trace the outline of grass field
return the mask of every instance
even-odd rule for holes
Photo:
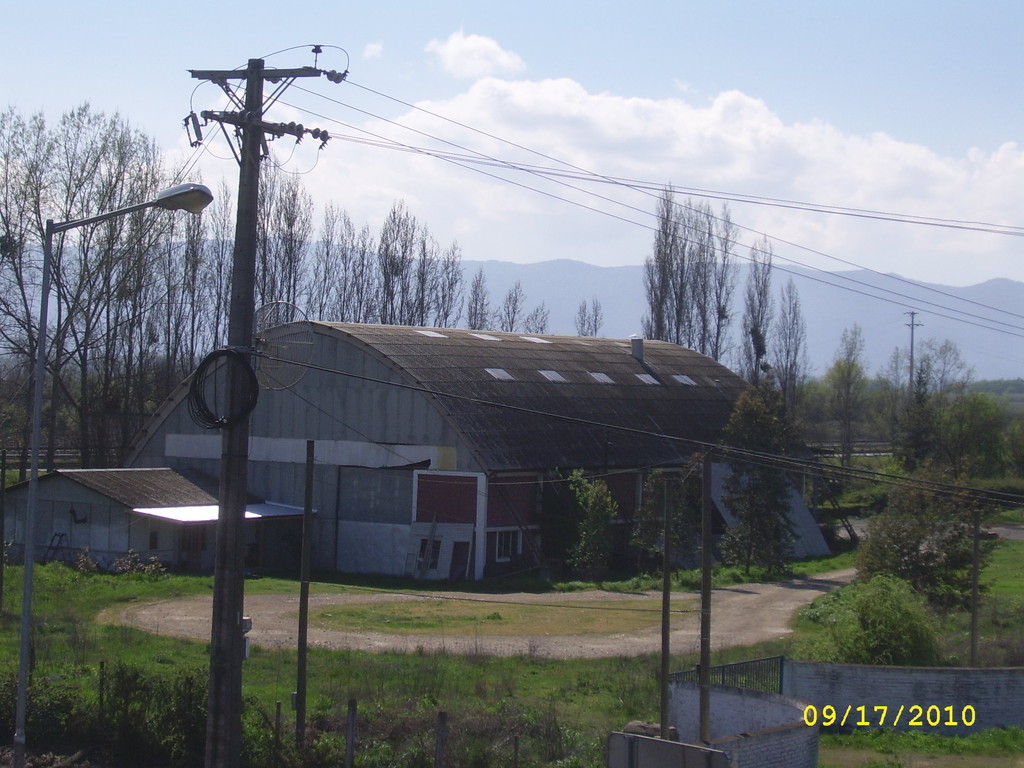
[[[311,622],[328,628],[356,632],[382,632],[401,635],[442,632],[447,635],[518,636],[559,634],[571,626],[573,635],[601,635],[630,632],[657,626],[660,620],[661,599],[648,598],[628,601],[590,600],[586,602],[550,600],[540,604],[468,599],[459,600],[423,598],[400,601],[336,606],[311,611]],[[672,611],[691,610],[696,604],[696,600],[673,600]]]
[[[652,655],[627,658],[552,660],[528,656],[508,658],[421,652],[406,654],[312,650],[310,657],[310,725],[321,755],[305,759],[306,766],[335,765],[327,755],[336,753],[348,700],[358,701],[361,766],[418,765],[433,755],[430,735],[437,711],[447,711],[462,765],[506,765],[513,740],[520,750],[521,766],[555,765],[588,768],[602,765],[605,735],[632,720],[657,721],[657,677],[660,659]],[[39,675],[94,686],[99,663],[136,665],[148,674],[177,674],[184,670],[204,674],[208,664],[206,644],[147,635],[125,627],[96,625],[97,612],[114,605],[210,593],[210,578],[83,575],[55,564],[37,568],[35,651]],[[623,631],[652,621],[647,613],[576,611],[554,590],[541,606],[517,606],[456,600],[400,603],[402,609],[382,603],[342,616],[334,609],[316,614],[315,620],[412,633],[434,631],[442,622],[446,632],[540,632],[549,623],[570,620],[588,631]],[[844,768],[856,765],[1013,765],[1024,756],[1020,732],[937,740],[924,745],[903,736],[824,737],[821,764]],[[283,703],[286,735],[291,714],[288,703],[296,681],[295,651],[256,648],[244,669],[245,694],[259,722],[271,724],[278,701]],[[1024,600],[1024,542],[1003,542],[985,573],[993,598],[1011,602]],[[0,626],[0,671],[10,676],[16,664],[21,569],[8,567]],[[715,664],[788,652],[789,640],[716,653]],[[249,592],[296,594],[295,581],[263,578],[247,583]],[[852,562],[846,557],[800,565],[808,573],[836,570]],[[317,583],[317,591],[367,590],[367,582],[354,585]],[[691,668],[697,659],[691,654],[673,657],[673,669]],[[423,586],[385,582],[387,591],[416,591]],[[601,586],[626,591],[638,589],[638,581]],[[928,762],[930,754],[961,762]],[[686,573],[676,583],[688,589]],[[562,585],[563,592],[583,585]]]

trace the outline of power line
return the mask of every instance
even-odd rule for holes
[[[950,307],[931,301],[865,282],[846,275],[826,272],[780,254],[779,258],[813,272],[820,272],[853,284],[863,286],[865,290],[852,289],[823,278],[805,274],[800,276],[838,288],[903,306],[910,304],[933,307],[974,319],[968,320],[939,311],[933,314],[950,320],[964,322],[975,327],[1007,333],[1008,331],[987,325],[991,323],[1024,333],[1024,327]],[[334,137],[374,146],[430,156],[470,170],[465,164],[481,164],[546,177],[550,169],[505,161],[481,153],[465,154],[440,151],[404,144],[330,117],[290,104],[294,108],[323,120],[327,120],[374,137],[370,140],[335,135]],[[942,290],[893,275],[886,275],[832,255],[776,237],[771,239],[818,256],[869,272],[885,279],[892,280],[960,302],[1024,320],[1022,315],[951,294]],[[654,227],[491,173],[476,171],[486,176],[628,223],[654,231]],[[297,89],[395,126],[464,150],[460,145],[399,123],[318,93],[297,87]],[[557,182],[569,188],[642,214],[646,216],[654,216],[651,212],[586,190],[564,182]],[[639,189],[636,185],[583,171],[586,176],[576,176],[580,180],[601,181],[632,189]],[[791,274],[799,274],[774,264],[775,269]],[[896,298],[881,297],[871,291],[880,291]],[[753,233],[753,229],[733,223],[739,229]],[[653,183],[645,182],[645,189],[654,190]],[[485,132],[479,132],[488,137],[499,138]],[[736,254],[739,259],[750,260],[741,254]],[[448,121],[463,127],[469,127],[455,121]],[[517,148],[522,146],[511,142],[505,142]],[[1001,232],[1005,234],[1024,234],[1020,232]],[[1008,332],[1020,338],[1023,334]],[[917,223],[908,218],[906,223]]]
[[[829,214],[924,225],[1019,236],[1024,236],[1024,227],[897,213],[868,209],[818,204],[778,198],[725,192],[695,187],[669,185],[673,190],[684,191],[693,196]],[[577,177],[652,191],[662,191],[666,185],[601,174],[591,171],[512,141],[402,100],[349,79],[350,85],[413,110],[525,151],[579,172]]]
[[[540,416],[584,426],[616,431],[654,439],[694,446],[694,451],[710,451],[729,460],[845,478],[880,482],[920,488],[943,494],[967,494],[980,502],[1024,506],[1024,496],[1003,493],[952,483],[907,477],[891,473],[830,465],[817,461],[724,445],[633,427],[604,422],[490,400],[474,396],[441,391],[423,385],[398,382],[336,369],[309,362],[297,362],[262,353],[263,357],[273,361],[290,363],[325,373],[338,375],[370,383],[394,387],[435,397],[482,405],[534,416]]]

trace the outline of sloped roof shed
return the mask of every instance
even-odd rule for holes
[[[370,325],[313,323],[315,332],[336,336],[365,349],[430,398],[472,448],[480,464],[491,471],[580,467],[624,467],[677,465],[687,460],[703,444],[716,443],[746,382],[723,365],[704,355],[667,342]]]

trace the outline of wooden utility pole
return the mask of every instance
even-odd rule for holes
[[[700,662],[698,679],[699,687],[699,737],[702,743],[710,742],[710,671],[711,643],[711,594],[713,558],[712,554],[713,512],[712,479],[712,453],[710,449],[704,455],[702,463],[702,513],[701,536],[701,557],[702,575],[700,620]]]
[[[6,483],[7,461],[7,451],[3,449],[0,453],[0,616],[2,616],[4,609],[5,567],[5,550],[6,534],[5,530],[6,514]]]
[[[245,543],[244,524],[247,490],[249,415],[243,414],[223,429],[220,474],[220,506],[216,532],[216,551],[210,657],[210,679],[205,760],[206,768],[238,768],[241,749],[241,722]],[[253,336],[255,266],[260,165],[263,134],[259,127],[263,112],[263,60],[252,59],[246,69],[245,125],[240,126],[242,140],[228,330],[228,344],[237,351],[252,350]],[[229,366],[228,414],[239,414],[245,386],[237,366]]]
[[[254,396],[251,363],[255,306],[255,284],[260,168],[265,135],[302,137],[306,132],[326,141],[327,135],[319,130],[307,131],[300,125],[264,123],[264,83],[269,80],[276,82],[275,97],[296,78],[326,76],[338,83],[345,77],[311,67],[265,70],[263,59],[250,59],[245,70],[213,71],[191,70],[191,77],[218,83],[238,109],[232,112],[202,112],[203,118],[234,126],[240,137],[238,204],[233,257],[228,326],[228,346],[239,354],[228,367],[228,402],[223,431],[220,473],[220,509],[217,523],[205,768],[239,768],[241,745],[242,664],[244,653],[243,625],[245,549],[244,523],[247,493],[248,470],[249,416]],[[241,102],[227,82],[241,79],[245,81],[245,99]]]
[[[671,596],[671,521],[670,506],[668,502],[668,478],[662,475],[663,530],[662,575],[661,647],[660,693],[660,738],[668,741],[670,733],[669,710],[669,691],[671,618],[670,614]]]
[[[315,462],[315,441],[306,440],[306,466],[304,503],[300,563],[300,592],[297,663],[296,712],[295,737],[297,749],[304,748],[305,739],[307,704],[308,617],[309,611],[310,567],[312,532],[313,500],[313,489]]]

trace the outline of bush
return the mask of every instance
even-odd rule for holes
[[[117,574],[125,574],[151,576],[162,576],[167,574],[166,568],[157,557],[151,557],[144,561],[138,553],[130,549],[126,554],[114,560],[112,564],[112,570]]]
[[[934,606],[943,609],[967,608],[969,604],[972,582],[973,542],[972,505],[978,503],[963,496],[943,495],[924,487],[909,485],[891,490],[889,510],[869,520],[867,533],[858,552],[857,567],[859,576],[870,578],[880,575],[893,576],[907,581]],[[991,542],[982,542],[980,556],[983,567],[992,549]]]
[[[802,612],[802,617],[823,626],[825,631],[798,649],[797,653],[822,662],[907,666],[928,666],[938,663],[938,634],[935,618],[923,598],[916,595],[908,583],[898,578],[883,575],[838,590],[815,601]]]

